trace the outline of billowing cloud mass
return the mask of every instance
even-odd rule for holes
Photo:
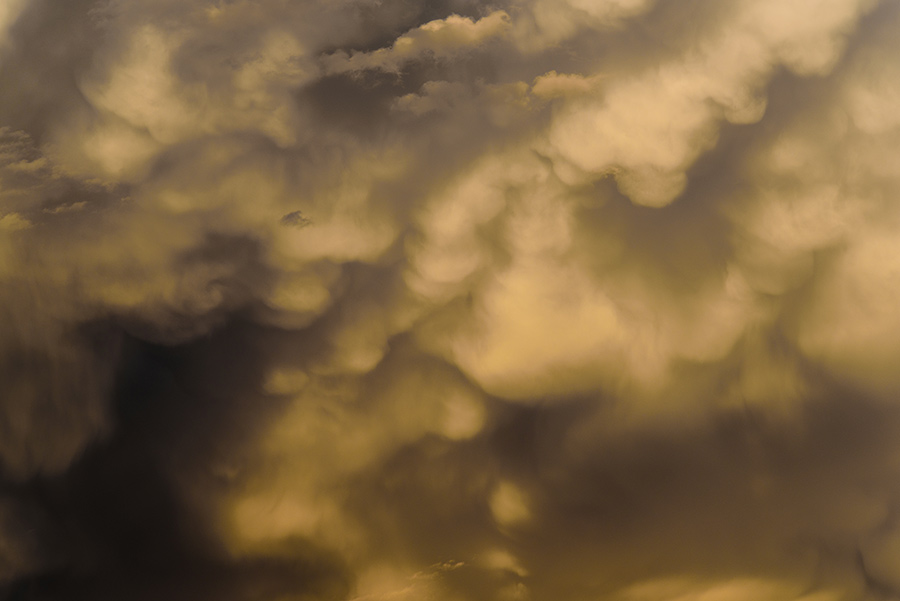
[[[0,1],[0,600],[385,601],[874,601],[900,599],[900,38],[900,3],[890,0],[68,0]]]

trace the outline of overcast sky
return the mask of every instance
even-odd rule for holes
[[[900,599],[900,1],[863,0],[0,0],[0,601],[884,601]]]

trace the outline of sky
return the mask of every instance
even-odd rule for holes
[[[0,601],[890,601],[900,596],[900,1],[871,0],[0,0]]]

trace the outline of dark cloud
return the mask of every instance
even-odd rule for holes
[[[207,340],[176,346],[158,346],[124,335],[118,367],[111,411],[116,431],[107,439],[92,445],[64,474],[40,476],[14,488],[13,497],[29,508],[28,525],[38,530],[44,568],[7,586],[10,598],[40,599],[185,598],[255,599],[288,594],[313,594],[325,599],[344,598],[350,581],[339,558],[302,540],[287,541],[263,554],[233,560],[216,536],[222,493],[242,478],[243,467],[251,461],[244,445],[278,410],[279,402],[259,397],[259,382],[265,361],[259,331],[237,317]]]

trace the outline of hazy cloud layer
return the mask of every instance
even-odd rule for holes
[[[455,601],[828,601],[893,599],[900,596],[900,236],[900,37],[900,5],[888,0],[585,0],[91,1],[26,0],[0,3],[0,599]]]

